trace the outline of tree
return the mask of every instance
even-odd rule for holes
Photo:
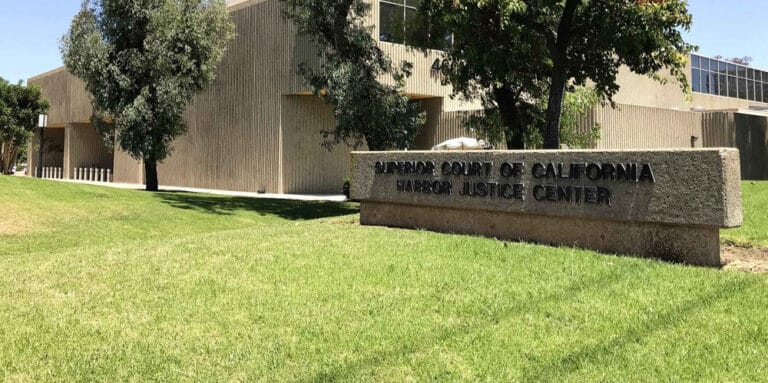
[[[70,71],[84,81],[93,101],[94,117],[97,126],[107,124],[114,133],[121,148],[137,159],[144,160],[146,191],[158,190],[157,164],[170,154],[172,141],[186,131],[182,114],[195,95],[213,81],[216,67],[224,55],[227,45],[234,35],[234,27],[223,0],[85,0],[81,11],[76,15],[68,32],[63,38],[61,48],[65,64]]]
[[[596,123],[591,126],[584,126],[584,120],[593,109],[600,104],[600,99],[595,89],[591,87],[575,87],[567,91],[564,97],[562,111],[560,118],[560,142],[570,148],[586,149],[595,147],[600,139],[600,125]],[[543,147],[543,126],[544,120],[540,119],[537,129],[532,129],[526,141],[528,148],[539,149]],[[547,99],[540,99],[540,110],[547,110]]]
[[[364,24],[365,17],[370,13],[371,5],[360,0],[280,0],[286,17],[292,21],[300,34],[307,36],[316,46],[322,59],[318,67],[313,68],[305,63],[300,64],[299,72],[306,80],[314,94],[333,107],[336,124],[334,130],[323,132],[324,146],[329,149],[342,142],[356,147],[365,142],[371,150],[403,149],[411,145],[424,123],[425,117],[417,104],[410,101],[402,92],[405,78],[410,75],[411,64],[404,62],[396,67],[371,37],[372,29]],[[394,81],[394,85],[383,85],[378,79],[389,75]]]
[[[468,100],[480,99],[485,107],[485,114],[472,116],[468,121],[468,127],[475,129],[493,143],[505,138],[508,149],[522,149],[526,147],[526,141],[543,122],[542,98],[546,95],[547,83],[541,74],[546,72],[545,48],[535,40],[534,31],[512,25],[510,21],[515,13],[521,12],[521,4],[515,1],[503,0],[474,0],[458,2],[451,0],[424,0],[421,4],[418,23],[428,25],[429,41],[426,45],[417,48],[438,47],[442,50],[448,63],[440,68],[451,84],[455,95]]]
[[[49,104],[42,96],[40,89],[34,86],[26,87],[21,84],[11,84],[0,78],[0,145],[2,149],[0,156],[0,173],[5,174],[13,174],[12,170],[20,151],[23,151],[37,126],[38,115],[48,112]]]
[[[584,126],[583,119],[601,102],[597,93],[592,87],[577,87],[566,92],[560,122],[560,132],[561,142],[571,148],[587,149],[595,147],[600,137],[600,125]],[[484,137],[490,142],[499,142],[509,136],[510,128],[503,121],[498,108],[484,110],[484,114],[472,114],[464,122],[468,129]],[[532,106],[536,113],[532,113],[530,119],[530,125],[522,132],[523,148],[530,149],[540,149],[543,145],[542,133],[544,124],[543,113],[547,108],[547,98],[541,98]]]
[[[548,75],[550,82],[544,134],[544,149],[557,149],[560,145],[560,117],[566,88],[569,84],[584,85],[589,79],[600,96],[610,100],[620,87],[616,83],[616,75],[623,64],[635,73],[650,75],[663,81],[656,73],[666,67],[684,90],[688,90],[688,81],[684,70],[688,55],[694,47],[683,40],[680,29],[690,29],[692,19],[685,0],[523,0],[523,11],[514,16],[514,25],[533,30],[546,48],[547,58],[551,63]]]
[[[544,148],[555,149],[560,147],[560,123],[564,97],[567,92],[590,81],[600,99],[610,101],[617,91],[616,76],[622,64],[634,72],[665,81],[657,72],[666,67],[684,90],[689,88],[684,71],[687,55],[693,47],[683,41],[680,30],[690,28],[691,19],[684,0],[473,0],[457,2],[450,0],[424,0],[422,11],[432,23],[454,33],[454,47],[448,48],[447,54],[454,60],[457,72],[452,75],[452,84],[465,94],[463,87],[476,87],[497,105],[500,114],[520,115],[520,106],[530,108],[541,95],[547,99],[542,135]],[[526,130],[514,127],[514,119],[503,119],[514,134],[525,136]],[[505,88],[511,97],[493,93]]]

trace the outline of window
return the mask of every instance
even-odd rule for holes
[[[692,67],[692,68],[696,69],[700,69],[700,56],[695,55],[691,55]]]
[[[768,102],[768,83],[763,83],[762,86],[763,102]]]
[[[428,27],[418,19],[418,6],[422,0],[379,0],[380,11],[379,36],[380,41],[421,46],[429,46],[429,36]]]
[[[693,92],[701,92],[700,77],[700,70],[696,69],[693,69],[692,74],[691,85]]]
[[[738,98],[743,99],[747,99],[747,80],[744,78],[738,78]]]
[[[768,102],[768,73],[757,69],[716,59],[711,59],[691,54],[691,87],[694,92],[723,96],[761,102]]]
[[[718,95],[727,97],[728,95],[728,89],[727,76],[724,74],[719,74],[718,76],[719,82],[718,80],[719,84]]]

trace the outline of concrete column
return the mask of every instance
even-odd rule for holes
[[[64,144],[63,167],[64,178],[69,179],[71,176],[71,170],[73,166],[72,146],[72,132],[73,126],[70,124],[65,125]]]

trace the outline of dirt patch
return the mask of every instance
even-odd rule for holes
[[[743,271],[757,273],[768,273],[768,248],[739,246],[724,243],[721,247],[721,258],[724,264],[723,269]]]

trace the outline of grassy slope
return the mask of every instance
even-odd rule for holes
[[[750,245],[764,247],[768,247],[768,181],[746,181],[742,183],[742,200],[744,216],[744,223],[742,227],[734,229],[730,229],[721,231],[721,241],[732,242],[741,245]]]
[[[592,252],[499,242],[489,239],[356,225],[355,205],[281,202],[171,193],[152,194],[0,176],[3,209],[24,233],[0,235],[0,380],[342,380],[346,381],[591,380],[765,380],[768,360],[768,277],[675,265],[646,260],[599,255]]]

